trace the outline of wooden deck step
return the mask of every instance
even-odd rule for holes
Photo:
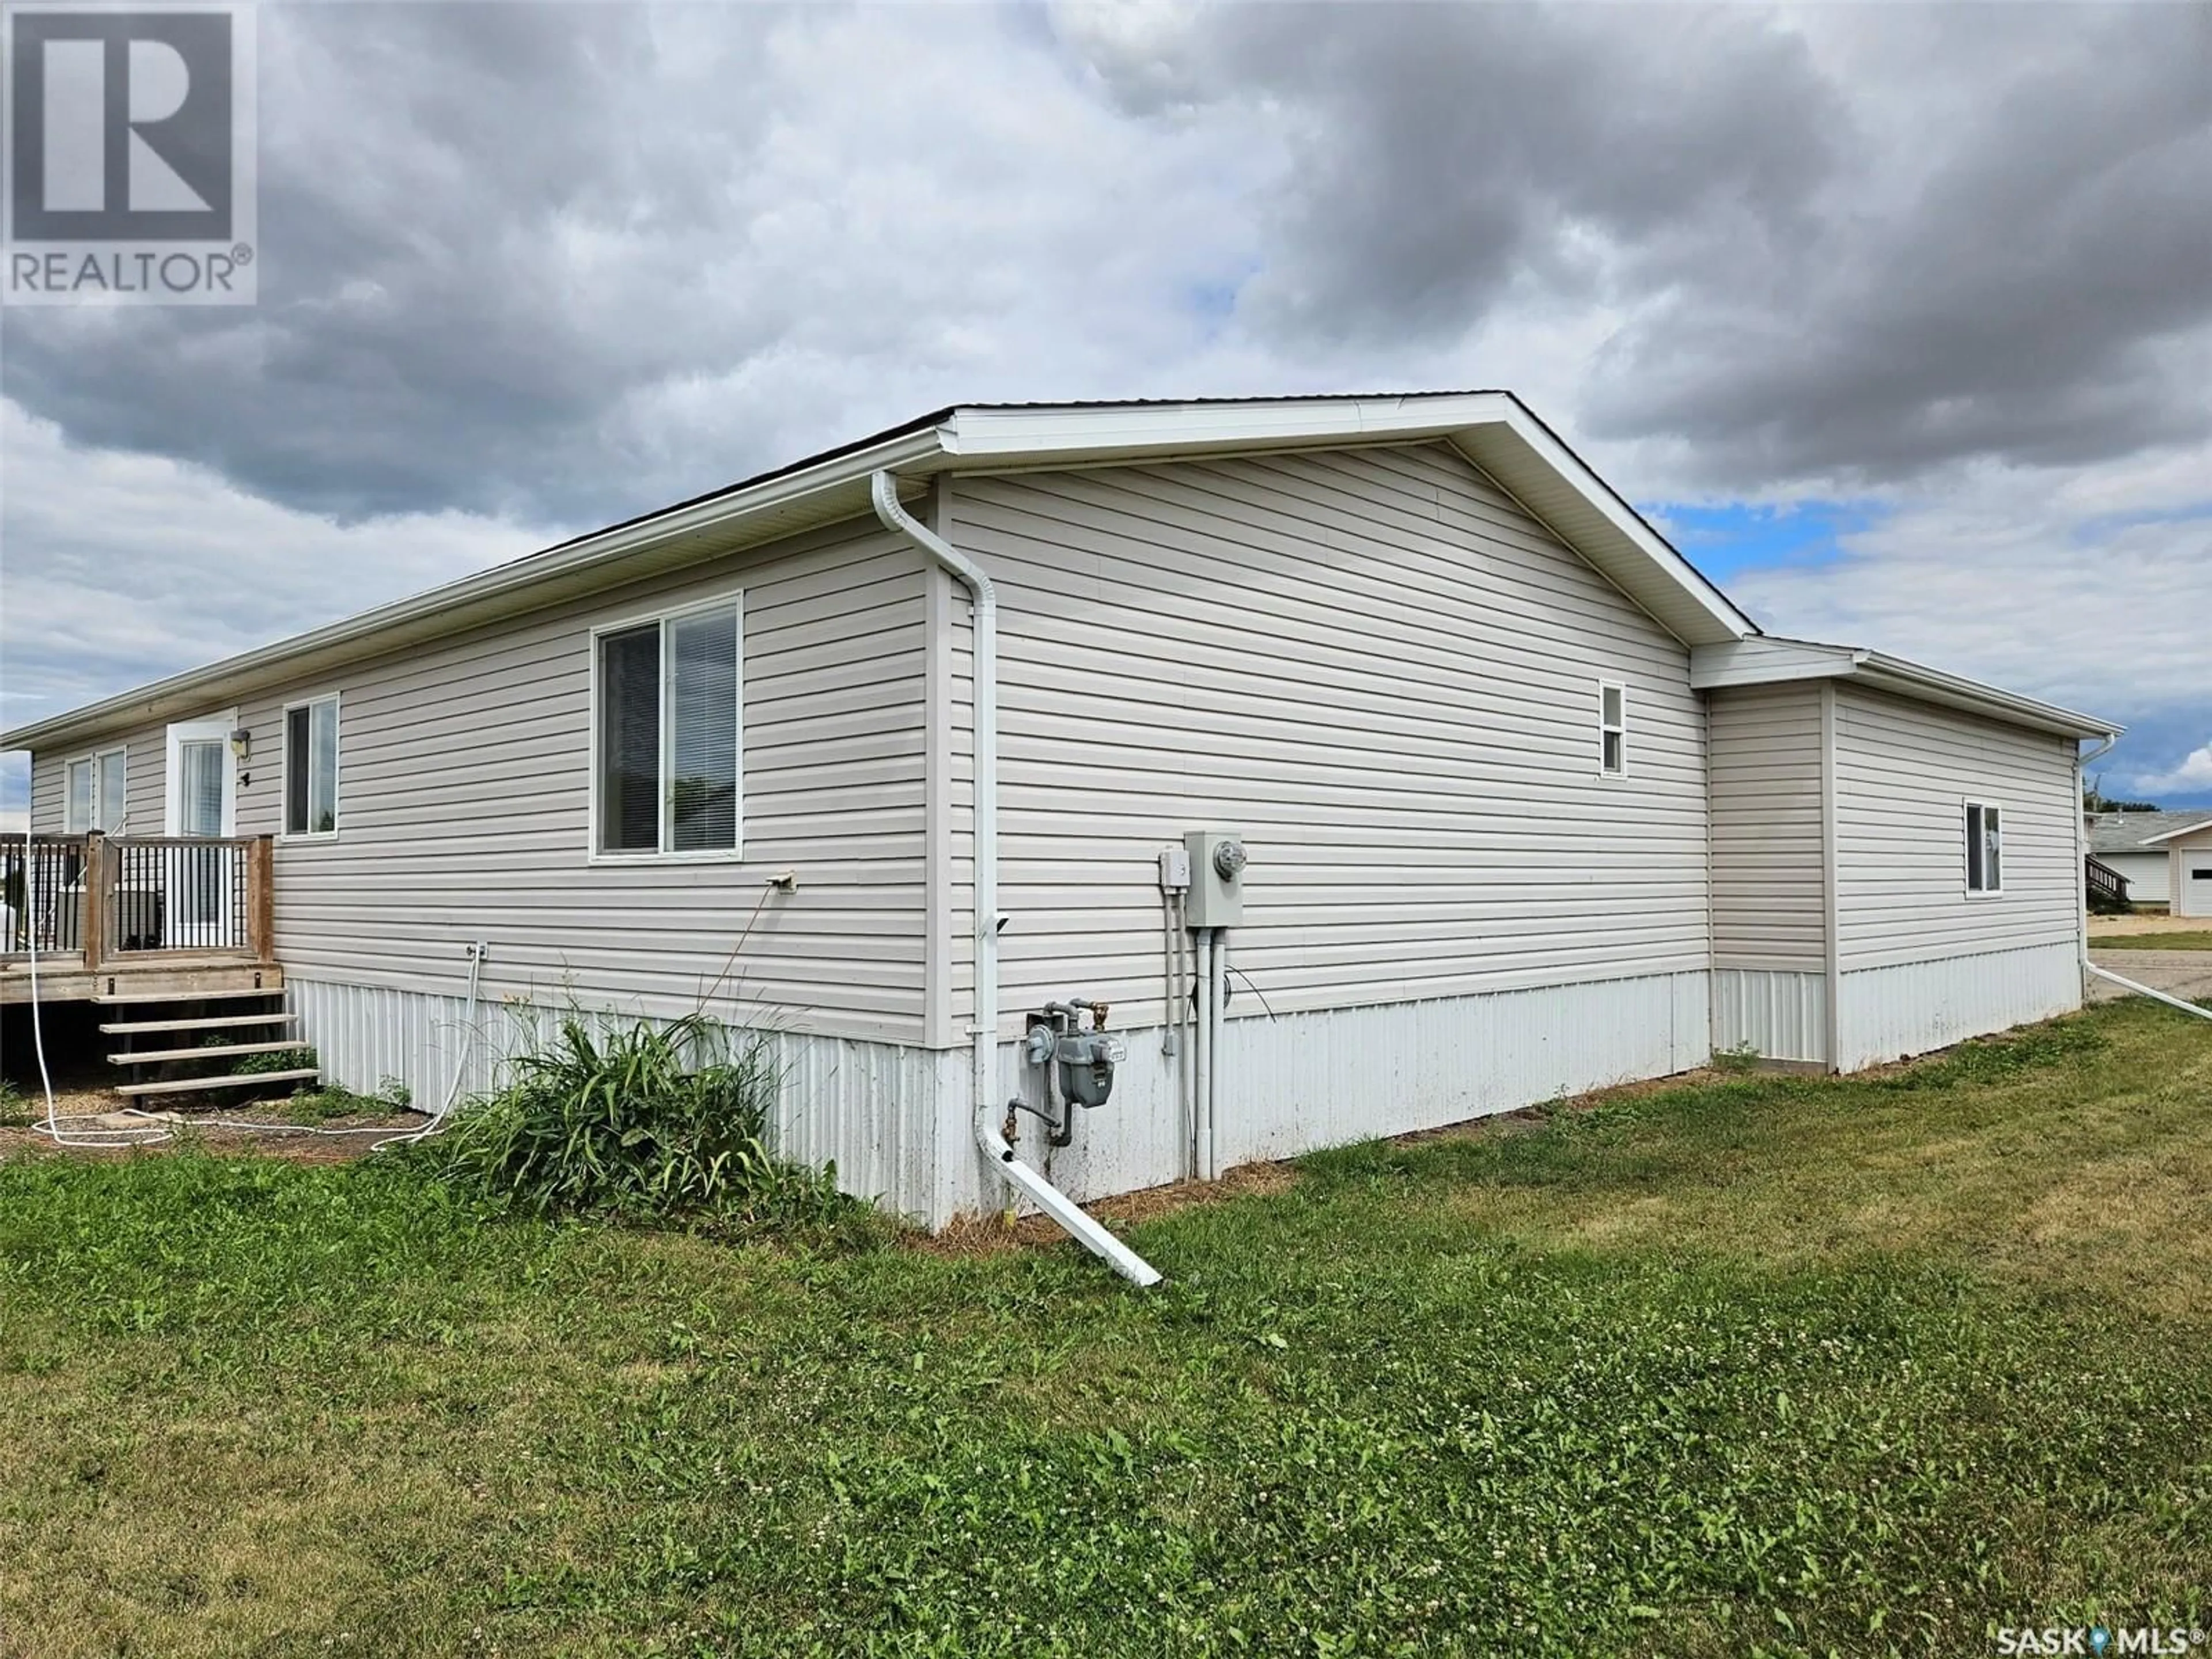
[[[319,1079],[319,1068],[308,1067],[260,1073],[227,1074],[116,1085],[115,1092],[128,1097],[185,1092],[221,1088]]]
[[[289,1052],[306,1046],[295,1040],[252,1043],[222,1044],[206,1047],[112,1053],[106,1057],[112,1065],[125,1066],[196,1059],[213,1059],[246,1054]]]
[[[295,1023],[298,1016],[284,1011],[261,1013],[180,1019],[111,1023],[99,1025],[101,1034],[116,1035],[214,1030]]]
[[[155,991],[128,991],[118,988],[115,993],[94,996],[93,1002],[109,1006],[208,1001],[244,998],[266,998],[283,995],[283,988],[280,986],[216,989],[167,989]]]

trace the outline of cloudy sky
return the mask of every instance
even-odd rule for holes
[[[2114,716],[2135,728],[2105,766],[2106,790],[2212,806],[2212,9],[2199,4],[1755,8],[1198,6],[1144,1],[1027,9],[368,3],[264,7],[260,23],[260,304],[251,310],[9,311],[0,321],[2,714],[9,726],[289,633],[955,400],[1511,386],[1773,630],[1881,647]],[[16,758],[0,805],[21,806]]]

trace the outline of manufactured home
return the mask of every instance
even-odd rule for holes
[[[546,1011],[570,1005],[671,1017],[700,1006],[773,1031],[785,1063],[783,1146],[929,1224],[1003,1203],[1006,1179],[1083,1200],[1698,1066],[1718,1048],[1812,1068],[1852,1069],[2075,1007],[2081,998],[2080,744],[2111,723],[1875,652],[1769,637],[1508,393],[955,408],[404,601],[8,733],[33,756],[33,871],[17,881],[6,995],[20,1000],[23,933],[44,941],[51,992],[149,1007],[255,992],[337,1083],[479,1088]]]

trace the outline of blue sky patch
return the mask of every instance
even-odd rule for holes
[[[1889,509],[1872,502],[1814,501],[1779,504],[1736,502],[1716,504],[1644,503],[1639,507],[1703,574],[1720,583],[1747,569],[1826,562],[1842,556],[1839,538],[1875,524]]]

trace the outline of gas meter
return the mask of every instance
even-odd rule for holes
[[[1009,1106],[1040,1117],[1048,1126],[1048,1144],[1056,1146],[1068,1146],[1073,1139],[1073,1107],[1094,1109],[1105,1103],[1112,1091],[1115,1066],[1127,1057],[1127,1043],[1104,1029],[1109,1012],[1107,1004],[1073,999],[1051,1004],[1030,1016],[1023,1054],[1029,1065],[1044,1072],[1046,1103],[1042,1110],[1017,1097]]]

